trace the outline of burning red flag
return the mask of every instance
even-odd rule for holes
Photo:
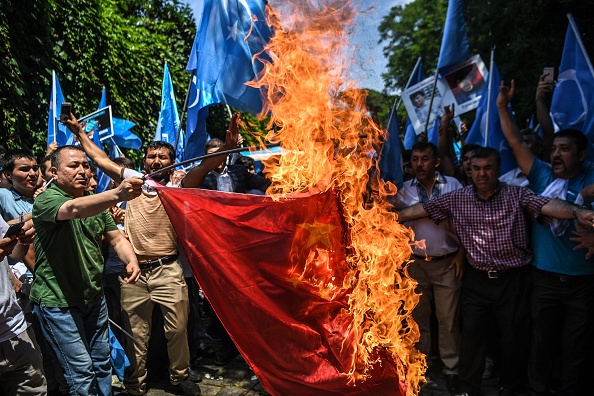
[[[377,359],[369,371],[367,380],[353,383],[347,375],[354,365],[357,336],[348,330],[353,319],[348,310],[349,291],[342,284],[349,271],[346,259],[347,234],[337,195],[332,190],[320,194],[276,201],[269,197],[225,193],[196,189],[158,188],[159,195],[200,285],[223,324],[267,391],[275,395],[315,395],[326,394],[348,395],[369,394],[398,395],[406,393],[390,354],[379,348],[373,353]]]

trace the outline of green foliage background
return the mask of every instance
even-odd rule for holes
[[[45,152],[49,102],[52,69],[56,71],[66,100],[72,102],[74,115],[83,115],[95,110],[100,98],[102,86],[107,87],[107,102],[112,105],[114,116],[131,120],[137,124],[133,131],[147,144],[154,134],[159,110],[163,67],[165,62],[169,64],[178,100],[184,97],[189,76],[184,70],[195,33],[195,24],[190,7],[176,0],[5,0],[0,8],[0,47],[2,51],[2,83],[0,87],[0,105],[2,111],[0,143],[10,149],[20,147],[29,149],[39,156]]]
[[[516,82],[517,91],[516,98],[512,104],[518,120],[526,120],[534,111],[534,97],[537,83],[543,67],[559,67],[568,23],[566,13],[572,13],[580,29],[583,41],[591,58],[594,53],[594,0],[465,0],[464,4],[466,27],[472,54],[480,54],[485,63],[489,64],[491,47],[496,47],[495,59],[503,79],[508,82],[513,78]],[[389,62],[387,70],[383,77],[388,92],[398,91],[404,88],[418,58],[422,58],[427,78],[434,73],[438,58],[448,1],[444,0],[415,0],[404,6],[394,6],[384,18],[379,28],[380,36],[379,42],[384,45],[384,53]],[[406,118],[404,110],[401,117]]]

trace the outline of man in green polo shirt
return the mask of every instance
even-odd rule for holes
[[[101,241],[104,236],[126,266],[126,282],[135,283],[140,273],[137,260],[131,245],[114,223],[107,209],[118,202],[133,199],[140,194],[143,181],[139,178],[125,179],[117,188],[98,194],[86,193],[89,163],[83,149],[75,146],[65,146],[57,149],[51,156],[51,171],[55,181],[35,202],[33,208],[33,220],[36,231],[35,246],[36,264],[30,299],[35,303],[34,313],[40,321],[45,338],[55,352],[64,372],[70,395],[111,395],[111,372],[107,325],[107,309],[101,286],[101,277],[103,270],[103,259],[101,253]]]

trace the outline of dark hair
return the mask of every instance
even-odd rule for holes
[[[149,149],[153,149],[154,150],[162,148],[166,148],[169,152],[169,156],[173,164],[173,162],[175,162],[176,155],[175,154],[175,149],[170,143],[163,141],[152,141],[147,147],[145,153],[145,160],[148,153]]]
[[[412,148],[412,152],[416,151],[421,152],[425,151],[429,149],[431,152],[434,158],[439,158],[439,154],[438,149],[436,145],[430,142],[418,142],[414,144]]]
[[[240,164],[244,166],[249,169],[251,167],[255,167],[255,163],[254,159],[248,156],[242,156],[237,159],[236,163]]]
[[[412,150],[408,149],[410,150],[404,150],[402,154],[402,159],[404,163],[412,161],[411,160]]]
[[[542,149],[542,137],[535,132],[532,128],[525,128],[520,131],[522,137],[527,136],[531,136],[534,140],[534,145],[536,150],[538,151]]]
[[[59,169],[61,161],[60,156],[61,151],[68,150],[72,150],[79,151],[85,154],[86,155],[85,151],[79,146],[71,145],[67,145],[65,146],[61,146],[56,149],[50,156],[51,166],[57,168],[55,169]]]
[[[30,151],[24,150],[15,150],[5,154],[3,158],[4,162],[3,167],[2,165],[3,170],[12,172],[14,170],[15,160],[23,158],[36,161],[36,158],[32,155]]]
[[[491,157],[495,157],[497,164],[500,169],[501,165],[501,159],[500,155],[498,151],[490,147],[478,147],[480,148],[474,150],[472,155],[471,158],[471,162],[475,159],[483,159]]]
[[[126,157],[118,157],[111,160],[115,163],[117,163],[116,164],[129,169],[133,169],[134,167],[133,161],[130,159]]]
[[[481,148],[481,146],[474,144],[464,144],[461,149],[460,152],[461,157],[462,157],[470,151],[473,151]]]
[[[41,173],[42,175],[43,176],[47,170],[46,162],[49,161],[51,162],[51,154],[49,155],[47,155],[42,159],[40,165],[39,163]]]
[[[579,152],[587,150],[588,144],[588,140],[586,136],[581,131],[572,129],[564,129],[554,134],[553,141],[557,138],[561,137],[568,138],[575,144]]]
[[[423,90],[420,90],[415,92],[409,96],[412,102],[412,99],[413,101],[415,97],[419,95],[423,96],[425,99],[426,95]]]
[[[204,152],[205,150],[205,154],[209,149],[214,148],[219,148],[223,146],[224,146],[225,143],[220,139],[216,138],[213,138],[206,142]]]
[[[5,166],[6,160],[6,155],[7,154],[4,153],[0,154],[0,171],[3,171]]]

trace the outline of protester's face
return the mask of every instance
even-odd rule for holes
[[[406,181],[411,179],[414,177],[414,173],[412,165],[413,164],[409,161],[403,163],[404,177],[404,181]]]
[[[12,172],[7,172],[6,176],[12,183],[13,188],[19,193],[27,197],[33,196],[34,191],[37,186],[37,182],[39,177],[39,168],[35,159],[23,158],[19,158],[14,161],[14,168]]]
[[[51,167],[51,162],[50,160],[46,160],[45,168],[45,172],[41,177],[47,182],[52,178]]]
[[[158,170],[173,164],[173,160],[170,156],[169,150],[165,147],[159,148],[151,148],[147,149],[145,161],[145,171],[150,174]],[[173,172],[173,168],[170,172],[162,172],[154,176],[153,179],[159,181],[165,178]]]
[[[500,173],[496,158],[493,156],[485,158],[473,158],[471,162],[472,174],[472,179],[474,184],[479,192],[488,193],[493,192],[496,188],[498,184],[498,180]]]
[[[554,139],[551,149],[550,159],[554,176],[560,178],[570,178],[576,176],[581,171],[581,162],[585,159],[586,151],[581,149],[581,152],[571,138],[565,137],[559,137]]]
[[[97,176],[90,168],[86,171],[86,175],[88,179],[88,182],[86,190],[89,191],[96,192],[97,187],[98,185]]]
[[[414,174],[417,179],[422,182],[432,180],[435,178],[435,174],[436,168],[439,164],[440,160],[433,155],[432,150],[428,148],[422,151],[413,151],[411,155],[411,161]]]
[[[418,108],[422,107],[425,101],[425,97],[424,96],[419,94],[414,97],[413,102],[414,106]]]
[[[539,157],[541,153],[541,147],[537,142],[535,137],[531,134],[526,133],[522,135],[522,145],[529,149],[535,156]]]
[[[220,150],[220,148],[218,147],[211,147],[213,148],[209,148],[206,152],[206,154],[211,154],[216,152]],[[225,161],[222,162],[215,170],[219,172],[220,172],[224,169],[225,165]]]
[[[81,196],[86,189],[89,181],[88,171],[90,167],[85,153],[78,150],[66,149],[60,152],[60,161],[59,168],[51,167],[52,175],[57,186],[66,192],[73,196]]]
[[[462,171],[467,177],[468,178],[472,178],[472,169],[470,163],[470,158],[471,158],[474,151],[468,151],[462,156],[461,161],[461,167]]]

